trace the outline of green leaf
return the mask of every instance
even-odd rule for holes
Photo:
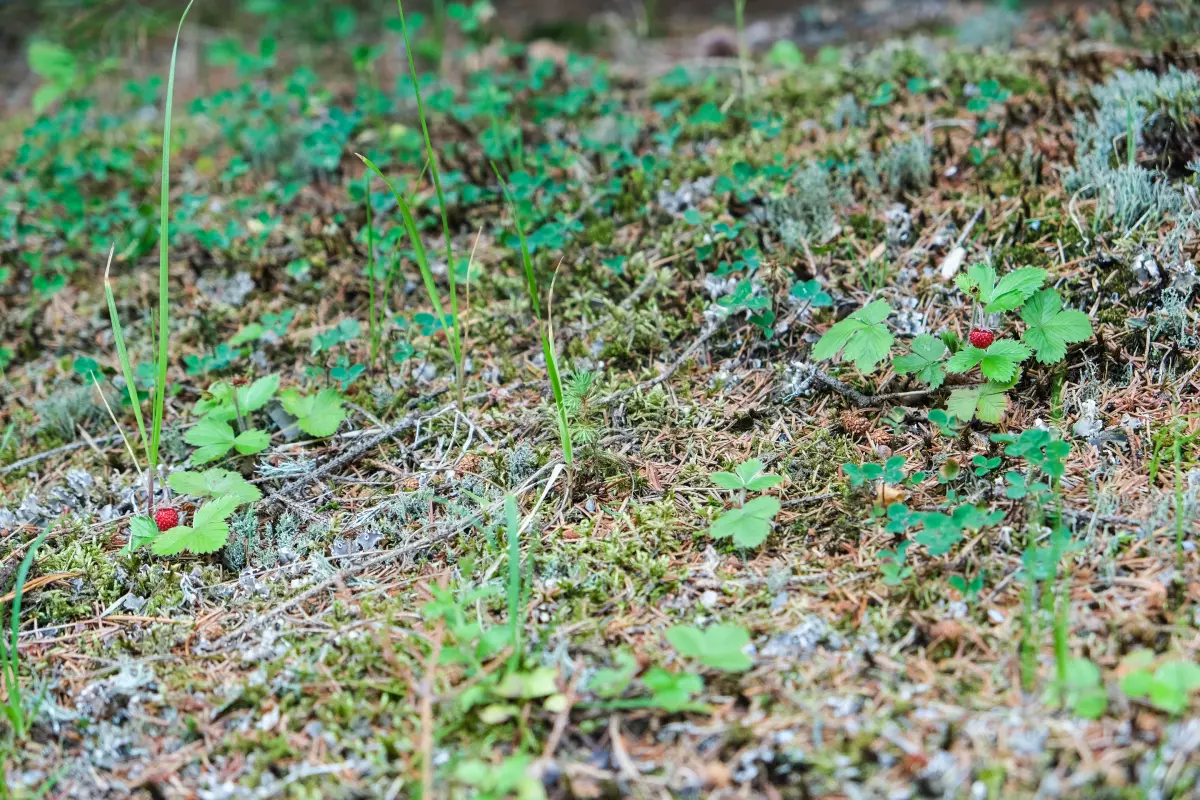
[[[695,659],[712,668],[728,672],[744,671],[753,666],[753,661],[743,652],[750,639],[748,632],[740,626],[728,623],[713,625],[703,632],[693,626],[674,626],[666,631],[668,640],[682,656]]]
[[[647,671],[642,678],[642,683],[652,694],[652,702],[657,706],[669,712],[681,711],[690,705],[693,697],[703,691],[703,681],[699,676],[689,673],[672,673],[657,666]]]
[[[990,382],[982,386],[957,389],[953,390],[947,402],[946,411],[958,419],[966,421],[976,417],[984,422],[995,424],[1000,422],[1008,406],[1007,390],[1011,387],[1011,382],[1004,384]]]
[[[198,448],[192,455],[192,463],[199,465],[215,460],[223,456],[233,447],[236,436],[232,427],[226,422],[208,417],[204,417],[184,433],[184,441]]]
[[[274,395],[278,389],[280,377],[276,374],[271,374],[259,379],[250,385],[238,388],[238,398],[239,406],[243,414],[262,408]]]
[[[844,357],[855,362],[858,369],[865,374],[870,372],[877,364],[887,356],[894,338],[884,322],[892,309],[886,301],[877,300],[834,325],[821,338],[813,348],[811,356],[813,360],[825,360],[831,358],[844,348]]]
[[[260,323],[250,323],[237,332],[229,341],[230,346],[237,347],[255,341],[265,333],[265,327]]]
[[[929,385],[931,389],[938,389],[944,382],[946,370],[940,361],[947,351],[947,347],[939,338],[926,334],[920,334],[911,341],[911,354],[893,359],[893,366],[897,374],[904,375],[915,373],[917,379]]]
[[[711,481],[720,488],[731,490],[739,490],[743,488],[743,484],[740,478],[735,474],[727,472],[716,472],[709,475]]]
[[[1020,342],[1010,339],[1000,339],[993,342],[984,353],[980,361],[981,373],[992,382],[1003,383],[1011,380],[1015,373],[1019,364],[1030,356],[1030,350]]]
[[[1005,275],[995,287],[990,298],[983,299],[985,306],[984,310],[989,313],[995,313],[1014,310],[1019,307],[1042,286],[1047,276],[1046,271],[1040,268],[1026,267],[1017,269]]]
[[[176,492],[196,497],[216,497],[228,496],[234,498],[239,505],[257,501],[262,495],[260,490],[248,482],[237,472],[216,468],[212,468],[202,473],[189,471],[172,473],[167,482]]]
[[[620,696],[627,688],[639,669],[639,665],[635,657],[627,651],[621,650],[614,655],[614,664],[612,668],[599,669],[594,672],[587,684],[587,689],[600,697],[609,698]]]
[[[326,437],[335,433],[341,422],[345,419],[346,413],[342,405],[343,400],[340,394],[332,389],[321,390],[317,395],[303,396],[295,388],[282,392],[280,398],[285,411],[297,418],[297,425],[307,434],[317,437]]]
[[[240,454],[252,454],[260,452],[266,449],[269,444],[269,435],[264,430],[247,430],[238,435],[233,442],[233,446]]]
[[[213,500],[201,507],[195,512],[191,526],[177,526],[159,535],[150,548],[157,555],[164,556],[175,555],[185,549],[196,554],[204,554],[218,551],[227,541],[229,530],[226,520],[234,511],[238,504],[235,498],[227,496]]]
[[[1032,296],[1022,309],[1021,316],[1027,327],[1022,338],[1035,352],[1038,361],[1044,364],[1056,363],[1065,357],[1067,344],[1085,341],[1093,335],[1093,329],[1090,320],[1084,312],[1077,310],[1061,310],[1061,298],[1055,289],[1045,289]]]
[[[160,534],[156,524],[152,518],[143,515],[133,517],[130,521],[130,529],[129,540],[121,552],[125,555],[138,550],[145,545],[155,540]]]
[[[766,539],[770,531],[771,522],[782,506],[778,498],[763,496],[749,501],[744,506],[727,511],[713,523],[710,529],[710,535],[718,539],[732,537],[735,544],[740,547],[756,547]]]

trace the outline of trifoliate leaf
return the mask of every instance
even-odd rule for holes
[[[156,539],[159,535],[159,531],[152,517],[142,515],[133,517],[130,522],[129,540],[121,552],[126,555],[137,550]]]
[[[978,364],[984,377],[996,382],[1006,382],[1012,379],[1018,364],[1030,356],[1030,350],[1019,342],[1009,339],[998,339],[986,350],[972,346],[960,349],[947,363],[946,368],[948,372],[957,373],[966,372]]]
[[[297,418],[297,424],[303,432],[315,437],[324,437],[333,435],[347,414],[342,406],[342,397],[334,389],[324,389],[316,395],[304,396],[294,389],[289,389],[280,394],[280,398],[284,408],[288,413]]]
[[[1028,327],[1021,338],[1035,351],[1037,360],[1044,364],[1056,363],[1065,357],[1067,344],[1085,341],[1093,335],[1092,325],[1087,315],[1079,310],[1061,310],[1061,298],[1055,289],[1045,289],[1032,296],[1021,310],[1021,317]]]
[[[260,452],[266,449],[269,444],[269,436],[264,430],[249,430],[243,432],[236,437],[233,443],[233,447],[241,454],[252,454]]]
[[[1014,310],[1019,307],[1043,285],[1047,275],[1045,269],[1026,267],[1017,269],[1003,276],[988,299],[981,298],[985,304],[984,310],[988,313],[995,313]]]
[[[790,290],[791,296],[802,302],[806,301],[814,308],[831,306],[833,302],[831,296],[821,288],[821,284],[814,278],[807,281],[798,281]]]
[[[735,544],[740,547],[756,547],[764,541],[769,533],[772,520],[781,508],[780,501],[774,497],[764,496],[749,501],[744,506],[727,511],[712,524],[709,534],[719,539],[732,537]]]
[[[994,268],[985,264],[975,264],[964,274],[960,274],[956,280],[956,285],[966,294],[976,293],[986,312],[993,313],[1013,310],[1020,307],[1044,282],[1047,274],[1045,270],[1029,267],[1017,269],[1007,274],[997,283],[997,277]]]
[[[748,632],[736,624],[725,623],[713,625],[703,631],[693,626],[680,625],[667,629],[667,639],[682,656],[695,659],[712,668],[728,672],[746,671],[754,664],[744,651],[750,640]]]
[[[159,535],[150,548],[154,553],[162,556],[175,555],[185,549],[198,555],[218,551],[227,541],[229,530],[226,520],[234,511],[238,505],[234,497],[221,497],[207,503],[195,512],[191,526],[177,526]]]
[[[177,492],[195,497],[212,497],[217,498],[225,496],[234,498],[239,505],[257,501],[262,495],[260,490],[248,482],[237,472],[217,468],[213,468],[202,472],[176,472],[171,474],[168,480],[169,485]]]
[[[1004,383],[989,382],[981,386],[957,389],[953,390],[947,402],[946,412],[963,421],[977,418],[984,422],[995,424],[1000,422],[1008,406],[1007,390],[1013,386],[1021,373],[1018,369],[1009,381]]]
[[[184,435],[184,441],[198,448],[192,455],[192,463],[198,465],[215,460],[223,456],[233,447],[236,436],[232,427],[226,422],[206,416],[186,431]]]
[[[859,372],[868,373],[887,356],[894,338],[884,321],[892,309],[886,301],[878,300],[855,312],[845,319],[837,323],[824,334],[814,347],[811,355],[814,360],[823,360],[831,358],[844,348],[844,357],[855,362]]]
[[[946,345],[938,338],[925,333],[914,338],[911,344],[911,354],[904,356],[899,356],[892,361],[897,374],[904,375],[915,373],[917,379],[929,385],[931,389],[938,389],[944,381],[946,369],[941,361],[947,350]]]

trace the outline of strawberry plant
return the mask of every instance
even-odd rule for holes
[[[264,430],[248,430],[237,433],[228,422],[206,416],[186,431],[183,440],[197,448],[192,456],[192,464],[199,465],[224,457],[232,450],[244,455],[259,453],[266,449],[269,444],[269,435]]]
[[[296,419],[296,424],[303,432],[316,437],[327,437],[334,434],[346,415],[341,395],[333,389],[324,389],[314,395],[302,395],[297,389],[289,389],[281,392],[280,399],[284,409]]]
[[[216,498],[227,496],[235,498],[240,505],[257,501],[262,495],[260,490],[245,480],[239,473],[218,468],[212,468],[202,472],[186,471],[172,473],[168,480],[169,486],[178,493],[195,497],[207,497]]]
[[[840,351],[845,359],[854,362],[859,371],[865,374],[871,372],[879,362],[888,357],[894,337],[884,322],[893,309],[886,301],[877,300],[860,309],[831,327],[820,339],[812,350],[811,357],[816,360],[824,360],[832,358]]]
[[[203,554],[215,552],[225,545],[229,532],[227,520],[237,508],[238,501],[236,497],[224,496],[213,500],[198,508],[190,525],[177,525],[159,534],[151,543],[151,549],[154,554],[162,556],[176,555],[184,550],[197,554]]]
[[[766,539],[775,516],[781,508],[780,502],[774,497],[758,497],[746,503],[746,491],[764,491],[780,483],[784,478],[763,472],[763,463],[758,459],[751,459],[737,466],[734,472],[717,472],[710,475],[712,482],[722,488],[738,491],[741,506],[725,512],[713,522],[710,528],[710,535],[718,539],[731,538],[738,547],[756,547]]]
[[[688,625],[673,626],[666,633],[667,639],[681,656],[695,660],[708,667],[725,672],[740,672],[750,669],[754,662],[744,651],[750,640],[748,632],[740,626],[728,623],[713,625],[704,630]]]

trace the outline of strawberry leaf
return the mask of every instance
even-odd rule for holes
[[[1009,339],[995,340],[986,350],[972,346],[961,349],[947,362],[946,369],[952,373],[964,373],[979,364],[983,376],[992,381],[1003,382],[1010,381],[1016,371],[1018,364],[1030,356],[1030,350],[1019,342]]]
[[[262,495],[260,490],[248,482],[237,472],[215,468],[201,472],[173,472],[168,479],[169,486],[177,492],[195,497],[216,497],[228,496],[233,498],[241,505],[259,500]]]
[[[324,389],[316,395],[304,396],[293,388],[282,392],[280,398],[285,410],[297,419],[297,425],[304,432],[316,437],[326,437],[332,435],[346,416],[342,396],[332,389]]]
[[[185,432],[184,441],[198,448],[192,455],[192,463],[198,465],[215,460],[225,455],[233,447],[236,436],[232,427],[226,422],[208,416],[203,418]]]
[[[204,554],[218,551],[227,541],[229,530],[226,520],[234,511],[238,504],[234,497],[226,496],[213,500],[198,509],[194,514],[191,526],[177,526],[159,535],[151,547],[153,553],[162,556],[176,555],[185,549],[196,554]]]
[[[1062,310],[1061,298],[1055,289],[1045,289],[1032,296],[1022,309],[1021,317],[1028,327],[1021,338],[1035,351],[1037,360],[1044,364],[1056,363],[1065,357],[1067,344],[1085,341],[1093,335],[1092,325],[1087,315],[1079,310]]]
[[[154,541],[159,535],[159,531],[153,519],[147,516],[142,515],[133,517],[130,521],[129,541],[120,552],[124,554],[129,554],[139,549],[148,543]]]
[[[771,523],[781,507],[780,501],[774,497],[762,496],[749,501],[743,507],[731,509],[715,520],[710,529],[710,534],[715,538],[720,539],[732,537],[735,544],[740,547],[757,547],[768,537]]]
[[[832,358],[841,350],[846,359],[853,361],[860,372],[868,373],[887,356],[894,338],[884,322],[892,309],[886,301],[878,300],[855,312],[829,329],[815,345],[811,355],[814,360],[824,360]]]
[[[234,439],[233,446],[240,454],[252,454],[260,452],[266,449],[269,444],[269,436],[264,430],[249,430],[241,433]]]
[[[914,338],[911,344],[911,354],[904,356],[899,356],[893,360],[893,366],[898,374],[903,375],[915,373],[917,379],[929,385],[931,389],[938,389],[944,381],[946,370],[941,361],[947,350],[946,345],[938,338],[928,334],[921,334]]]

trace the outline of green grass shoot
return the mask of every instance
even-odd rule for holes
[[[429,166],[438,202],[446,249],[447,272],[453,334],[446,328],[447,339],[453,338],[454,343],[452,347],[455,357],[458,407],[462,410],[464,399],[464,367],[460,342],[460,330],[461,322],[457,301],[455,267],[452,239],[448,221],[447,207],[441,183],[436,153],[433,147],[423,103],[413,50],[401,0],[396,0],[410,73]]]
[[[372,219],[372,207],[370,189],[370,177],[367,175],[365,192],[368,261],[367,267],[369,307],[370,368],[374,370],[380,344],[381,334],[380,324],[377,320],[377,309],[375,287],[376,280],[375,271],[375,249]]]
[[[543,328],[538,295],[537,283],[520,215],[514,197],[493,162],[493,167],[501,186],[513,217],[521,251],[522,261],[526,278],[526,286],[535,319],[541,328],[543,350],[547,371],[555,401],[560,439],[563,448],[564,460],[568,467],[573,466],[573,455],[571,435],[554,345],[552,325],[548,318]]]
[[[432,306],[439,322],[446,335],[452,358],[456,366],[456,374],[459,405],[461,407],[463,395],[463,355],[459,333],[458,321],[456,317],[448,322],[430,265],[429,259],[409,204],[392,183],[371,160],[360,154],[356,154],[365,165],[381,179],[395,198],[400,209],[404,225],[411,241],[419,270]],[[454,282],[451,276],[451,297],[454,298]],[[453,265],[449,266],[448,272],[453,276]],[[455,304],[452,315],[458,310]]]
[[[0,659],[2,665],[6,699],[0,708],[11,725],[15,739],[23,739],[29,731],[30,717],[35,716],[41,700],[41,695],[27,715],[24,703],[19,674],[20,661],[19,640],[20,617],[24,589],[30,568],[38,550],[48,536],[50,530],[46,529],[31,543],[17,570],[13,594],[10,631],[10,639],[6,647],[0,636]]]
[[[510,494],[505,496],[504,503],[507,524],[508,564],[507,597],[511,644],[513,651],[510,661],[510,669],[516,669],[520,662],[520,646],[522,626],[520,616],[521,573],[520,556],[520,525],[515,497]]]

